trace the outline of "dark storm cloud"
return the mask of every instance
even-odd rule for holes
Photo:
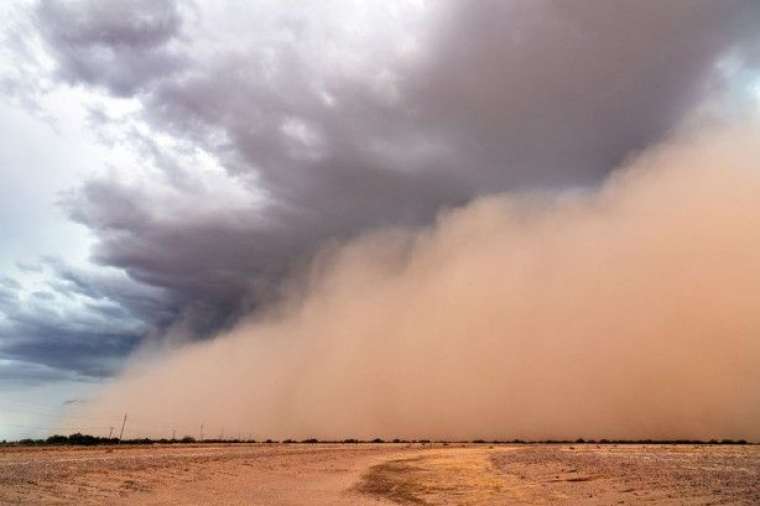
[[[75,374],[80,378],[108,376],[117,371],[124,356],[134,349],[139,337],[146,330],[135,322],[126,325],[127,316],[109,307],[99,308],[91,306],[83,310],[61,314],[47,308],[35,305],[35,301],[28,300],[22,303],[17,301],[17,305],[4,304],[0,309],[6,314],[6,320],[0,326],[0,359],[22,364],[35,364],[49,368]],[[121,325],[107,319],[121,318]],[[51,306],[55,306],[51,301],[44,299]]]
[[[68,203],[74,218],[91,227],[99,235],[100,243],[93,252],[93,260],[104,265],[119,267],[142,286],[160,287],[160,297],[144,307],[145,299],[140,293],[134,299],[121,292],[119,285],[112,288],[110,295],[133,309],[135,313],[156,323],[167,325],[177,318],[185,320],[201,334],[213,331],[226,322],[229,316],[251,309],[251,294],[268,292],[264,284],[281,276],[289,250],[300,251],[304,239],[293,232],[289,235],[274,225],[257,228],[255,213],[248,209],[230,212],[210,213],[187,220],[173,214],[172,208],[160,210],[161,202],[156,202],[136,191],[99,181],[88,184],[76,200]],[[153,211],[143,214],[135,208],[156,205],[166,219],[154,218]],[[71,288],[91,290],[78,276]],[[71,273],[65,273],[60,279],[72,279]],[[95,287],[103,291],[102,283]]]
[[[14,368],[18,370],[19,379],[26,379],[37,371],[42,371],[44,377],[79,378],[102,377],[110,375],[117,371],[124,356],[134,349],[140,338],[155,328],[171,320],[165,301],[158,295],[156,290],[134,282],[119,272],[99,273],[78,270],[57,259],[46,259],[43,264],[50,269],[48,290],[39,290],[26,294],[20,283],[0,284],[0,359],[6,360],[4,374],[10,377]]]
[[[70,298],[76,295],[82,296],[90,300],[89,307],[105,313],[116,314],[112,311],[118,310],[121,314],[134,316],[151,325],[161,325],[171,320],[175,315],[173,308],[167,306],[164,291],[137,282],[120,272],[101,272],[74,268],[58,260],[47,260],[53,275],[48,285],[58,294]],[[108,306],[109,302],[115,306]]]
[[[757,2],[666,1],[656,2],[588,0],[563,3],[549,0],[506,2],[485,0],[476,7],[462,1],[448,12],[436,44],[439,56],[422,67],[414,83],[415,101],[429,112],[428,123],[443,125],[460,145],[467,146],[466,159],[476,161],[484,190],[506,184],[571,183],[597,178],[615,166],[625,155],[655,142],[709,89],[712,68],[720,54],[732,48],[750,47],[757,39],[756,28],[760,13]]]
[[[132,132],[133,147],[166,173],[164,178],[140,186],[107,176],[88,182],[65,202],[72,218],[90,228],[99,239],[93,257],[99,264],[125,270],[131,280],[159,290],[146,300],[130,284],[110,283],[60,271],[58,290],[112,299],[153,328],[165,329],[178,322],[191,337],[208,335],[271,296],[285,272],[323,242],[382,225],[414,225],[428,222],[443,208],[460,204],[475,196],[514,188],[594,184],[624,157],[658,140],[716,84],[714,70],[718,58],[729,50],[741,55],[757,45],[755,26],[760,26],[760,7],[753,1],[592,1],[556,2],[537,0],[433,3],[431,21],[413,54],[369,47],[355,73],[325,56],[319,19],[293,8],[270,27],[254,16],[235,45],[204,53],[191,45],[196,35],[217,43],[230,27],[221,24],[206,34],[195,34],[175,4],[155,1],[83,2],[66,3],[49,0],[38,5],[38,22],[64,80],[138,98],[144,107],[143,118],[155,129],[214,154],[236,183],[265,198],[266,205],[232,206],[189,213],[184,210],[207,201],[224,203],[228,196],[203,186],[192,167],[183,166],[144,135]],[[158,198],[150,190],[163,185],[180,194],[181,205]],[[103,347],[112,355],[129,350],[125,347],[105,336]],[[39,345],[16,344],[17,355],[45,353]],[[58,356],[81,352],[81,343],[59,346]],[[394,25],[380,26],[389,30],[388,44],[392,46]],[[229,9],[229,20],[247,14]],[[103,115],[93,114],[93,122],[108,122]]]
[[[23,341],[14,342],[0,348],[0,358],[8,360],[17,360],[48,367],[52,369],[74,374],[80,379],[87,379],[107,377],[119,371],[123,357],[135,349],[138,339],[135,334],[103,334],[96,332],[85,334],[47,327],[21,327],[24,337]]]

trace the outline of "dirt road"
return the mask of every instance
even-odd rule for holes
[[[294,445],[184,445],[141,447],[81,448],[7,448],[0,450],[0,504],[285,504],[497,504],[760,504],[760,446],[742,446],[537,445],[527,446],[449,445]]]

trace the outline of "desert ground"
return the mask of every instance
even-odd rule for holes
[[[176,445],[88,447],[7,447],[0,450],[0,504],[127,504],[150,505],[187,504],[332,504],[484,504],[760,504],[760,445],[529,445],[447,444],[196,444]]]

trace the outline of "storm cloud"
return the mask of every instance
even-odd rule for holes
[[[519,0],[456,2],[326,2],[307,7],[298,2],[264,1],[245,6],[230,3],[117,0],[109,2],[41,0],[29,14],[51,66],[50,81],[126,102],[133,112],[117,118],[104,108],[91,107],[89,122],[104,144],[136,152],[139,164],[107,170],[72,188],[60,201],[70,218],[88,229],[94,238],[92,274],[56,267],[50,290],[63,299],[72,291],[86,300],[81,313],[98,322],[71,329],[70,316],[49,314],[43,302],[17,304],[11,286],[0,293],[5,314],[1,354],[15,359],[68,369],[95,376],[112,374],[119,360],[144,342],[206,339],[283,296],[287,274],[302,268],[319,247],[388,226],[415,227],[431,223],[440,212],[501,191],[595,188],[624,160],[661,140],[691,112],[730,84],[721,62],[729,61],[734,71],[757,64],[759,5],[751,0],[637,2]]]

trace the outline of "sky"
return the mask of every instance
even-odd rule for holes
[[[752,0],[647,2],[588,0],[362,1],[336,0],[308,3],[293,1],[13,0],[0,5],[0,427],[0,439],[43,436],[60,429],[91,427],[61,420],[72,409],[111,385],[126,370],[193,343],[207,343],[290,295],[292,273],[303,271],[322,248],[391,227],[416,228],[432,225],[444,213],[484,197],[507,192],[589,192],[606,183],[626,161],[663,142],[689,122],[731,121],[759,109],[760,5]],[[114,407],[108,418],[87,422],[99,430],[117,423],[122,410]]]

